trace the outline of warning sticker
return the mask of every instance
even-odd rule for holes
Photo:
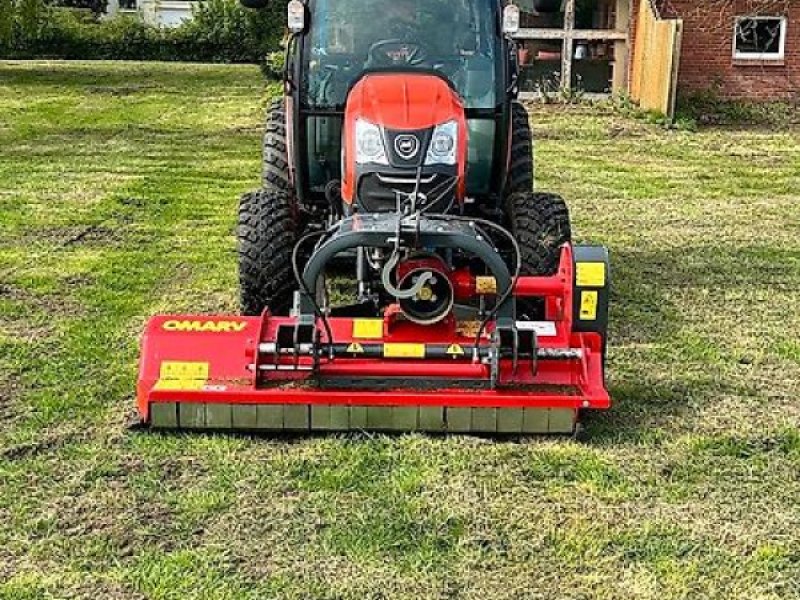
[[[475,290],[478,295],[492,295],[497,293],[497,283],[495,277],[489,276],[477,276],[475,279]]]
[[[154,386],[153,390],[170,390],[174,391],[187,390],[202,390],[206,384],[209,376],[209,363],[205,362],[173,361],[163,361],[160,365],[159,379]]]
[[[153,390],[158,391],[178,391],[203,390],[206,384],[206,380],[188,379],[159,379],[154,385]]]
[[[425,344],[413,343],[386,343],[384,346],[384,357],[389,358],[424,358],[426,350]]]
[[[579,287],[604,287],[606,278],[606,267],[605,263],[597,262],[578,262],[576,265],[576,282]]]
[[[364,353],[364,349],[362,345],[360,343],[354,342],[348,346],[347,351],[349,353],[356,354],[360,354]]]
[[[205,362],[171,361],[163,361],[160,365],[160,379],[200,379],[204,380],[208,379],[209,371],[209,363]]]
[[[579,316],[580,320],[584,320],[591,321],[596,320],[597,316],[598,298],[598,292],[594,291],[582,291],[581,294],[580,311]]]
[[[383,319],[353,319],[353,338],[370,339],[381,339],[383,336]]]
[[[460,336],[467,337],[475,337],[478,333],[480,326],[480,321],[458,321],[456,325],[456,331]],[[486,334],[484,331],[484,337]]]
[[[461,345],[457,344],[452,344],[447,349],[446,353],[451,356],[459,356],[464,355],[464,351]]]

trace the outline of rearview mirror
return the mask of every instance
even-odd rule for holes
[[[264,8],[269,4],[269,0],[240,0],[241,5],[246,8],[255,9],[260,9]]]

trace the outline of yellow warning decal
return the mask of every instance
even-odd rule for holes
[[[202,390],[206,384],[206,380],[180,379],[160,379],[154,385],[153,390],[158,391],[177,391],[198,390]]]
[[[347,351],[349,353],[356,354],[360,354],[364,353],[364,349],[362,345],[360,343],[354,342],[348,346]]]
[[[207,382],[209,374],[209,363],[205,362],[169,361],[163,361],[160,366],[159,379],[154,386],[153,390],[201,390]]]
[[[205,362],[169,361],[163,361],[160,366],[160,379],[200,379],[204,380],[208,379],[209,373],[209,363]]]
[[[415,343],[385,343],[383,349],[384,357],[389,358],[425,358],[426,349],[425,344]]]
[[[598,303],[598,292],[594,291],[582,291],[581,294],[580,313],[579,314],[580,320],[590,320],[588,321],[596,320]]]
[[[200,332],[223,333],[236,333],[244,331],[247,326],[247,322],[227,320],[223,321],[201,320],[168,320],[163,323],[162,327],[165,331],[178,332]]]
[[[370,339],[381,339],[383,336],[383,319],[353,319],[353,338]]]
[[[601,287],[605,286],[606,276],[606,267],[605,263],[599,262],[578,262],[576,265],[576,282],[579,287]]]
[[[452,344],[447,349],[446,353],[451,356],[459,356],[464,355],[464,351],[461,345],[457,344]]]
[[[495,278],[491,276],[477,276],[475,279],[475,290],[477,294],[484,295],[491,295],[497,293],[497,283]]]
[[[456,325],[456,331],[458,335],[465,337],[475,337],[478,333],[480,326],[480,321],[458,321]]]

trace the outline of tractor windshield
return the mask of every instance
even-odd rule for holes
[[[436,70],[449,79],[460,94],[467,108],[494,108],[496,103],[497,35],[493,0],[311,0],[309,4],[311,19],[309,32],[304,43],[303,95],[310,108],[342,110],[347,93],[354,80],[366,70],[398,68],[416,70]]]

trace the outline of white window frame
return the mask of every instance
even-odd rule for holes
[[[788,23],[788,18],[783,15],[776,15],[772,16],[764,15],[756,16],[740,16],[736,18],[734,26],[733,39],[733,59],[739,61],[783,61],[785,58],[785,51]],[[739,26],[742,21],[762,21],[765,20],[780,20],[779,52],[775,53],[762,53],[740,52],[737,48]]]

